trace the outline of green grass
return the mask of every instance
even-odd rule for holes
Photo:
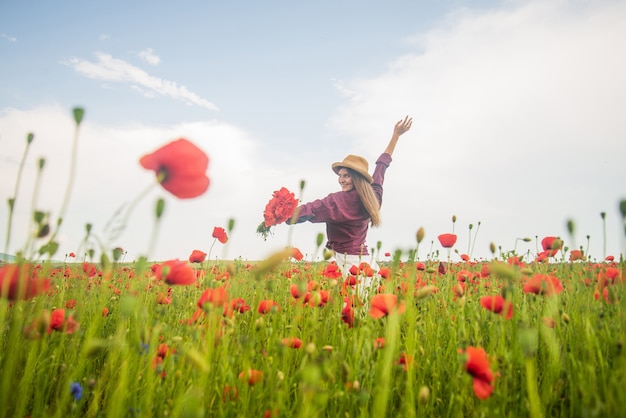
[[[618,300],[611,304],[595,298],[597,272],[609,264],[575,263],[531,264],[524,270],[509,268],[510,277],[475,277],[466,283],[465,294],[460,297],[454,293],[459,269],[478,274],[483,265],[470,263],[452,264],[446,274],[439,274],[435,264],[425,271],[416,271],[414,263],[391,263],[392,277],[384,281],[384,292],[397,294],[406,304],[406,312],[378,319],[370,318],[367,305],[355,308],[356,322],[352,328],[340,320],[343,306],[342,280],[330,280],[321,275],[325,263],[286,262],[260,275],[238,260],[229,279],[218,281],[207,264],[205,276],[192,286],[170,286],[156,279],[142,266],[112,264],[94,278],[85,277],[81,264],[44,265],[39,274],[52,279],[51,292],[23,302],[0,299],[0,400],[2,416],[60,417],[181,416],[284,416],[319,417],[544,416],[618,416],[626,400],[626,356],[623,349],[626,327],[624,304],[624,266],[619,264],[620,278],[610,289]],[[495,378],[492,396],[481,401],[472,391],[472,378],[465,370],[462,350],[469,346],[482,347],[487,352]],[[70,335],[59,330],[28,338],[24,329],[55,308],[64,308],[68,300],[76,300],[74,308],[65,310],[79,321],[80,329]],[[224,317],[222,307],[207,307],[197,321],[191,321],[200,295],[205,289],[225,285],[230,299],[243,298],[251,310]],[[290,295],[290,284],[314,280],[331,293],[330,301],[322,307],[305,306]],[[563,283],[564,292],[550,297],[522,292],[523,274],[553,274]],[[514,306],[514,317],[508,320],[481,307],[480,296],[504,293]],[[421,299],[399,289],[414,289],[417,280],[437,287],[437,292]],[[270,298],[278,303],[281,309],[261,316],[257,311],[258,302]],[[249,369],[262,371],[262,381],[250,386],[238,376]],[[299,350],[281,345],[283,337],[298,337],[304,342]],[[156,304],[157,293],[166,292],[171,287],[171,304]],[[76,400],[69,390],[74,381],[83,389],[82,397]],[[156,360],[160,343],[169,347],[161,362]],[[398,363],[402,353],[411,359],[406,367]],[[373,341],[384,336],[386,345],[377,349]],[[429,396],[418,396],[422,386],[429,388]],[[551,318],[555,327],[548,327],[543,318]],[[226,263],[216,266],[219,271],[226,270]]]

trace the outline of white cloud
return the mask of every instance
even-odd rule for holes
[[[138,53],[138,56],[145,61],[154,66],[160,65],[159,64],[161,60],[159,56],[155,54],[152,48],[148,48],[144,50],[143,50]]]
[[[386,181],[383,228],[371,232],[370,242],[402,243],[408,248],[415,245],[414,232],[423,225],[438,249],[437,235],[452,230],[451,215],[458,215],[459,251],[467,252],[468,226],[482,220],[475,251],[487,257],[490,240],[510,251],[519,236],[567,235],[565,220],[572,217],[577,223],[577,245],[587,245],[583,238],[590,234],[592,255],[602,258],[603,236],[600,212],[607,211],[608,251],[616,254],[620,252],[622,228],[617,202],[626,195],[622,180],[626,177],[626,166],[620,161],[626,153],[626,128],[622,111],[626,106],[626,55],[621,53],[626,35],[626,4],[622,2],[529,2],[517,2],[515,7],[481,13],[457,12],[439,26],[416,37],[418,52],[401,57],[391,64],[387,73],[375,78],[354,80],[342,88],[354,93],[333,119],[333,126],[347,136],[358,139],[353,150],[374,160],[387,142],[394,122],[407,113],[414,117],[413,130],[400,140]]]
[[[17,42],[17,38],[13,36],[8,35],[4,33],[2,33],[1,35],[0,33],[0,37],[5,39],[12,43]]]
[[[103,41],[107,40],[111,38],[111,35],[109,34],[104,33],[99,35],[98,40]]]
[[[74,57],[67,62],[78,73],[90,78],[123,83],[129,83],[134,86],[148,90],[160,95],[169,97],[211,110],[218,110],[217,106],[207,100],[200,97],[184,86],[180,86],[175,82],[152,76],[143,70],[122,60],[114,58],[110,55],[102,52],[96,52],[97,63]]]

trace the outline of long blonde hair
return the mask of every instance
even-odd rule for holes
[[[361,175],[352,169],[347,169],[350,171],[353,185],[358,194],[363,205],[370,216],[371,226],[378,227],[381,221],[380,216],[380,204],[370,183]]]

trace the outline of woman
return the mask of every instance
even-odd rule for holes
[[[296,211],[297,219],[287,220],[288,224],[308,221],[315,223],[326,223],[327,240],[326,247],[334,252],[335,260],[345,276],[352,265],[359,266],[363,256],[369,255],[366,240],[369,224],[376,228],[380,223],[380,207],[382,203],[383,185],[385,172],[392,160],[392,156],[399,137],[410,129],[412,124],[412,119],[407,116],[395,124],[392,137],[384,151],[377,160],[375,170],[371,177],[368,171],[368,162],[364,157],[349,155],[341,162],[332,163],[332,169],[338,176],[338,181],[341,187],[341,191],[330,194],[326,197],[299,206]],[[371,287],[372,279],[366,277],[363,284],[365,288]]]

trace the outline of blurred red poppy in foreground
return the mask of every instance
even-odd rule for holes
[[[473,378],[473,389],[476,396],[480,399],[488,399],[493,390],[492,383],[494,379],[486,353],[482,347],[476,348],[471,346],[466,348],[465,353],[466,358],[465,363],[465,369]]]
[[[210,181],[206,174],[209,160],[206,154],[194,144],[184,138],[180,138],[163,146],[152,153],[142,156],[139,162],[143,168],[155,171],[158,180],[164,189],[181,199],[192,198],[202,195],[208,188]]]
[[[36,272],[34,272],[29,264],[6,264],[0,268],[0,296],[12,301],[29,299],[39,294],[47,291],[50,287],[50,279],[42,279],[38,277]]]
[[[550,275],[539,274],[535,274],[524,283],[523,290],[526,293],[542,294],[548,296],[550,296],[561,293],[563,289],[562,285],[558,278]]]
[[[193,263],[202,263],[207,255],[208,254],[200,250],[193,250],[190,256],[189,257],[189,261]]]
[[[212,235],[212,237],[217,239],[220,243],[225,244],[228,240],[228,236],[224,228],[220,227],[214,227]]]
[[[438,239],[443,248],[449,248],[453,247],[456,242],[457,238],[457,234],[445,233],[438,236]]]
[[[383,317],[393,313],[403,313],[405,310],[405,305],[403,300],[399,305],[397,299],[397,295],[393,294],[377,294],[372,298],[369,313],[370,316],[375,319]]]
[[[197,279],[196,271],[186,262],[178,260],[170,260],[160,264],[160,274],[156,275],[161,277],[165,274],[165,282],[172,285],[187,285],[195,283]]]
[[[485,296],[480,299],[480,303],[484,308],[502,316],[503,316],[507,319],[511,319],[513,315],[513,306],[511,302],[506,300],[500,295],[493,296]]]

